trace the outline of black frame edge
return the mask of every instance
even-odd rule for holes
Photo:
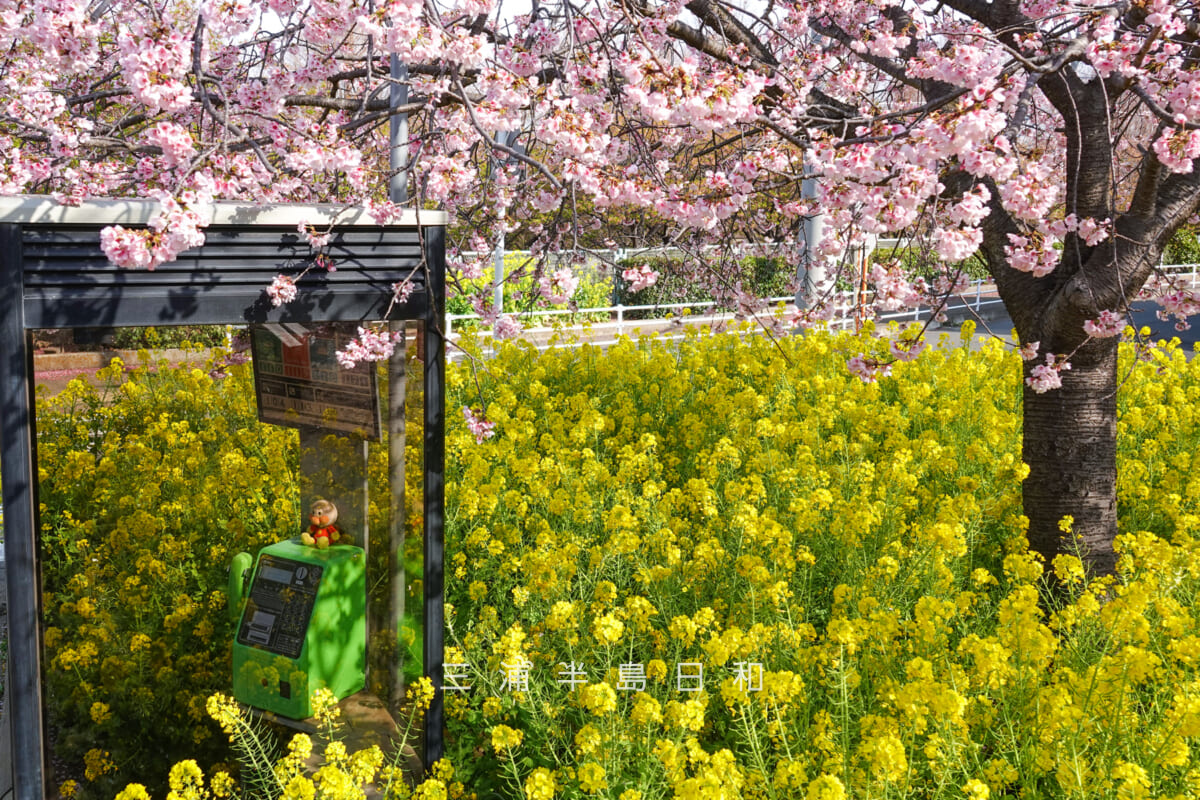
[[[41,587],[39,559],[33,377],[30,335],[25,329],[21,227],[16,224],[0,224],[0,468],[3,472],[3,490],[9,638],[8,663],[12,762],[15,800],[44,800],[46,776],[41,664]]]

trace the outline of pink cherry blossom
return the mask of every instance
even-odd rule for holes
[[[960,295],[967,292],[971,285],[970,277],[961,267],[951,264],[938,264],[932,284],[926,287],[925,293],[931,303],[935,303],[950,295]]]
[[[155,110],[178,111],[185,109],[192,103],[192,91],[184,80],[190,60],[190,41],[178,31],[154,31],[139,21],[117,40],[121,66],[127,78],[135,100]]]
[[[101,248],[112,263],[118,266],[128,268],[153,268],[153,261],[146,231],[130,230],[118,225],[102,228],[100,239]]]
[[[508,314],[504,314],[496,318],[495,323],[494,334],[496,339],[509,339],[518,337],[523,333],[524,329],[521,323],[512,315]]]
[[[1036,393],[1040,394],[1054,389],[1061,388],[1062,383],[1059,370],[1049,365],[1044,364],[1033,367],[1030,375],[1025,381]]]
[[[1086,320],[1083,324],[1083,329],[1090,337],[1099,338],[1106,338],[1121,335],[1126,325],[1126,316],[1113,311],[1105,310],[1100,312],[1096,320]]]
[[[236,36],[244,33],[254,21],[257,4],[246,0],[204,0],[201,4],[201,15],[205,20],[207,26],[214,34],[224,37]]]
[[[539,291],[548,302],[559,304],[568,302],[575,293],[579,282],[569,268],[559,268],[541,278],[538,285]]]
[[[495,423],[488,421],[482,412],[476,412],[467,406],[463,406],[462,411],[469,430],[475,437],[477,444],[481,444],[495,435]]]
[[[951,207],[949,217],[953,222],[968,226],[978,226],[990,212],[988,202],[991,198],[991,193],[985,185],[980,184],[971,191],[967,193],[956,203]]]
[[[1153,150],[1163,164],[1171,171],[1177,173],[1188,173],[1192,171],[1194,160],[1200,156],[1200,130],[1175,130],[1167,129],[1153,142]]]
[[[352,369],[362,362],[375,362],[385,360],[391,356],[397,342],[404,336],[402,332],[390,333],[386,331],[377,331],[362,327],[359,327],[355,338],[350,341],[343,349],[337,352],[336,357],[340,365],[346,369]]]
[[[331,230],[319,231],[313,226],[304,222],[299,222],[296,229],[313,249],[320,249],[326,247],[329,243],[332,231]]]
[[[372,198],[365,203],[364,207],[368,215],[379,225],[390,225],[401,216],[403,210],[402,207],[389,201],[377,201]]]
[[[941,260],[952,263],[963,261],[975,252],[983,241],[983,235],[981,230],[977,228],[957,228],[953,229],[939,228],[932,234],[932,243],[935,251]]]
[[[193,140],[187,130],[181,125],[167,121],[158,122],[147,134],[147,140],[162,149],[164,161],[167,167],[175,167],[186,163],[196,152]]]
[[[1000,196],[1005,208],[1017,218],[1032,222],[1044,220],[1058,197],[1059,191],[1056,168],[1044,160],[1027,165],[1025,171],[1000,186]]]
[[[1045,356],[1045,363],[1032,367],[1030,376],[1025,379],[1025,383],[1031,387],[1036,393],[1040,394],[1062,387],[1061,371],[1070,370],[1071,366],[1064,357],[1048,353]]]
[[[1053,272],[1059,263],[1060,255],[1053,246],[1054,240],[1049,237],[1040,235],[1026,236],[1015,234],[1008,234],[1010,244],[1004,247],[1004,252],[1011,267],[1019,271],[1031,273],[1035,277],[1043,277]]]
[[[923,299],[923,293],[910,282],[899,264],[883,265],[877,264],[872,267],[871,278],[876,290],[875,304],[883,310],[888,311],[919,305]]]
[[[1094,246],[1102,242],[1108,238],[1111,220],[1107,219],[1100,221],[1089,218],[1087,218],[1079,221],[1077,230],[1079,235],[1085,242],[1089,246]]]
[[[659,272],[653,269],[647,264],[643,264],[636,267],[628,268],[622,272],[622,277],[628,285],[629,291],[635,293],[654,285],[658,280],[660,276]]]
[[[1157,313],[1158,318],[1165,321],[1175,317],[1175,328],[1181,331],[1190,329],[1189,317],[1200,313],[1200,292],[1188,289],[1168,290],[1158,298],[1162,307]]]
[[[889,344],[889,350],[896,359],[907,362],[915,360],[927,347],[927,343],[923,338],[917,339],[904,338],[893,340]]]
[[[411,278],[400,282],[393,283],[392,289],[394,302],[398,305],[406,304],[415,289],[415,285]]]
[[[278,307],[294,300],[297,295],[297,288],[292,278],[284,275],[277,275],[273,280],[272,284],[265,290],[271,301],[273,307]]]
[[[878,377],[891,375],[891,365],[883,364],[873,359],[865,358],[861,353],[847,360],[847,368],[850,372],[858,377],[865,383],[875,383]]]

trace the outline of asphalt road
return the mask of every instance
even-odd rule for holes
[[[1149,301],[1139,301],[1133,304],[1133,318],[1137,328],[1151,327],[1151,338],[1157,340],[1168,340],[1172,338],[1179,338],[1186,356],[1190,359],[1194,353],[1196,345],[1200,340],[1200,319],[1194,320],[1191,328],[1183,331],[1176,330],[1174,321],[1162,321],[1157,318],[1156,313],[1160,308],[1159,304]]]
[[[1154,301],[1136,301],[1131,308],[1132,323],[1137,330],[1148,326],[1151,330],[1150,340],[1167,340],[1179,338],[1181,348],[1189,360],[1193,357],[1196,345],[1200,342],[1200,319],[1194,320],[1191,328],[1183,331],[1176,330],[1174,321],[1163,321],[1158,319],[1157,312],[1161,307]],[[1013,322],[1000,306],[986,306],[981,309],[982,320],[977,320],[976,340],[981,344],[993,334],[1012,342]],[[964,318],[974,318],[969,311],[960,306],[949,310],[950,321],[941,325],[941,330],[957,330]]]

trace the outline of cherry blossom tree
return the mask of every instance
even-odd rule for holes
[[[880,304],[896,306],[946,296],[961,284],[963,259],[976,255],[986,265],[1016,326],[1024,361],[1025,508],[1032,547],[1049,557],[1065,548],[1058,521],[1070,514],[1091,567],[1101,573],[1114,569],[1117,344],[1130,301],[1148,286],[1163,296],[1164,311],[1182,318],[1200,307],[1191,287],[1172,286],[1154,271],[1168,238],[1200,208],[1200,16],[1191,0],[767,0],[751,4],[718,0],[538,0],[515,17],[485,0],[0,0],[2,193],[51,193],[62,203],[117,196],[159,197],[163,212],[147,230],[109,229],[103,246],[115,264],[150,269],[202,241],[205,205],[216,199],[253,197],[262,202],[319,201],[364,205],[381,224],[392,220],[387,124],[399,113],[408,114],[407,200],[415,209],[441,207],[456,220],[451,281],[482,276],[484,254],[502,235],[520,236],[536,254],[573,253],[613,237],[612,219],[645,221],[713,268],[696,272],[743,314],[755,316],[763,309],[731,268],[728,245],[769,240],[796,259],[827,261],[831,278],[848,268],[874,287]],[[869,273],[844,255],[872,237],[900,235],[919,243],[931,264],[919,281],[900,263],[880,263]],[[570,268],[540,261],[534,283],[541,298],[562,301],[576,285]],[[819,291],[785,323],[804,326],[828,312]],[[890,364],[848,353],[848,367],[868,380],[884,374]],[[823,242],[803,253],[803,223],[819,212],[825,221]],[[514,318],[493,313],[485,290],[475,306],[510,335],[520,329]],[[292,276],[283,275],[263,291],[280,304],[293,293]],[[891,349],[898,362],[916,356],[921,344],[909,339]],[[367,331],[361,351],[375,358],[388,344]],[[328,232],[301,228],[316,251]],[[389,65],[393,54],[408,67],[400,79]]]

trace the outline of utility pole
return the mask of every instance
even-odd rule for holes
[[[797,269],[797,285],[796,304],[797,308],[807,308],[815,295],[816,289],[825,279],[825,268],[824,259],[819,256],[816,251],[823,237],[824,221],[824,214],[814,214],[805,217],[803,223],[804,249],[803,256]],[[813,177],[806,177],[802,180],[801,191],[802,198],[809,200],[816,200],[818,193],[817,179]]]
[[[504,263],[505,249],[505,234],[502,226],[493,253],[494,309],[497,321],[494,333],[498,338],[500,325],[499,318],[503,312],[505,269]],[[518,134],[514,131],[498,131],[495,135],[495,141],[500,145],[506,147],[514,147]],[[503,168],[507,161],[493,153],[491,159],[493,173]]]
[[[388,706],[394,718],[399,718],[400,708],[404,695],[404,658],[401,630],[405,615],[407,586],[404,558],[406,546],[406,513],[405,500],[407,359],[406,321],[389,322],[389,332],[398,339],[388,362],[388,397],[389,411],[388,440],[390,503],[388,542],[388,562],[390,592],[387,631],[396,646],[389,664]],[[407,112],[391,114],[389,121],[389,200],[398,205],[408,200],[408,123]],[[390,58],[390,106],[395,109],[408,102],[407,68],[393,52]]]

